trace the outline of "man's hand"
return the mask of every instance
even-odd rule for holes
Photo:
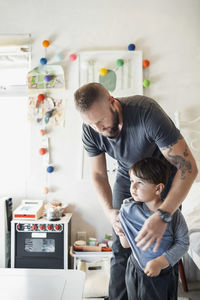
[[[167,224],[162,221],[158,212],[156,212],[146,220],[142,228],[139,233],[135,239],[136,242],[138,242],[137,245],[139,247],[143,245],[146,245],[141,249],[143,250],[147,250],[154,242],[155,241],[156,242],[155,246],[153,250],[155,253],[158,249],[160,244],[160,242],[165,231],[167,226]]]
[[[152,277],[157,276],[160,274],[160,271],[168,266],[169,266],[169,264],[167,260],[163,255],[152,260],[147,263],[144,269],[144,273],[148,276]]]
[[[120,235],[123,236],[124,236],[124,234],[121,227],[120,223],[118,219],[119,210],[114,209],[110,209],[108,215],[108,217],[113,228],[116,234],[120,236]]]

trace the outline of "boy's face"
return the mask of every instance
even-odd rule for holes
[[[144,202],[152,201],[153,200],[159,196],[160,194],[158,191],[158,185],[153,184],[146,181],[135,176],[133,172],[131,172],[130,177],[131,184],[130,188],[130,192],[135,201]]]

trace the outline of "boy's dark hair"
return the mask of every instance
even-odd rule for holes
[[[100,84],[95,82],[91,82],[93,83],[86,84],[79,88],[74,94],[74,98],[76,109],[81,112],[85,112],[85,111],[89,110],[93,103],[97,101],[102,97],[105,97],[105,93],[106,95],[108,93],[105,88]]]
[[[153,184],[157,184],[162,183],[166,185],[169,176],[170,170],[169,166],[163,161],[157,158],[153,157],[147,157],[133,164],[129,170],[129,175],[132,171],[133,172],[135,176],[148,182]]]

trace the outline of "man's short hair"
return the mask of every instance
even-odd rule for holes
[[[105,98],[106,95],[109,95],[108,92],[103,85],[100,84],[95,82],[94,82],[84,85],[75,91],[74,96],[75,105],[78,111],[83,112],[84,112],[90,109],[91,107],[95,102],[100,100],[100,98]]]
[[[169,177],[170,169],[168,165],[162,160],[155,157],[147,157],[133,164],[129,170],[129,174],[133,173],[133,174],[139,178],[144,180],[150,183],[155,184],[163,183],[165,186],[167,182]]]

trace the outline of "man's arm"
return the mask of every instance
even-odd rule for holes
[[[163,202],[160,207],[163,210],[168,212],[172,214],[176,211],[185,198],[188,192],[198,173],[197,167],[194,158],[183,137],[181,136],[177,141],[177,142],[164,148],[160,149],[165,157],[169,162],[177,167],[177,172],[175,176],[171,187],[169,192],[167,196]],[[147,219],[142,228],[136,239],[138,247],[145,245],[142,250],[146,250],[148,248],[156,241],[154,251],[158,250],[162,236],[166,229],[166,225],[161,219],[158,212],[155,212],[151,217]]]
[[[92,157],[89,157],[89,162],[91,170],[91,174],[94,185],[101,205],[107,217],[111,223],[116,233],[118,234],[122,232],[121,227],[118,220],[118,215],[119,211],[114,209],[113,210],[112,201],[112,191],[109,183],[106,166],[106,160],[105,155],[106,154],[102,153],[100,155]]]

